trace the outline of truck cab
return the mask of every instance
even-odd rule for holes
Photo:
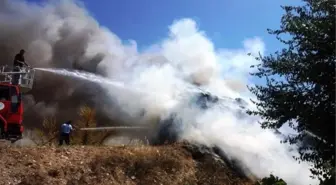
[[[23,110],[22,93],[26,93],[32,89],[34,74],[34,70],[30,68],[22,68],[18,71],[13,70],[7,66],[2,66],[4,67],[0,67],[0,139],[10,140],[13,142],[22,138],[23,130],[24,132],[23,119]],[[13,83],[13,79],[15,75],[18,79],[17,83]]]

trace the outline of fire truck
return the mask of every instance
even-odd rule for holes
[[[14,71],[12,67],[6,66],[2,66],[0,69],[0,139],[10,140],[12,143],[22,138],[24,128],[22,124],[23,118],[23,109],[22,94],[26,93],[32,89],[35,70],[29,67],[23,67],[18,70]],[[14,78],[16,78],[18,82],[13,83]]]

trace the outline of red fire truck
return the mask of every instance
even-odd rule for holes
[[[23,67],[18,72],[7,66],[0,67],[0,139],[10,140],[10,141],[14,142],[22,138],[24,128],[22,124],[23,118],[23,105],[21,95],[31,90],[32,88],[34,76],[34,69],[27,67]],[[18,80],[17,84],[13,84],[13,79],[16,74]]]

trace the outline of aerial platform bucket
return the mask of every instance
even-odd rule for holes
[[[18,85],[22,93],[25,93],[31,90],[33,86],[35,71],[33,68],[27,67],[20,67],[18,71],[14,71],[13,68],[6,66],[2,66],[0,69],[0,83],[5,83],[12,84],[15,75],[18,75]]]

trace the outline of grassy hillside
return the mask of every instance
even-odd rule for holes
[[[205,154],[198,154],[194,152],[185,144],[180,144],[160,146],[155,147],[151,146],[81,146],[59,147],[46,146],[40,147],[17,147],[2,145],[0,148],[0,164],[1,168],[0,179],[0,184],[41,185],[83,185],[87,184],[102,185],[153,185],[151,184],[174,185],[248,185],[253,184],[252,181],[240,175],[229,167],[212,156]]]

